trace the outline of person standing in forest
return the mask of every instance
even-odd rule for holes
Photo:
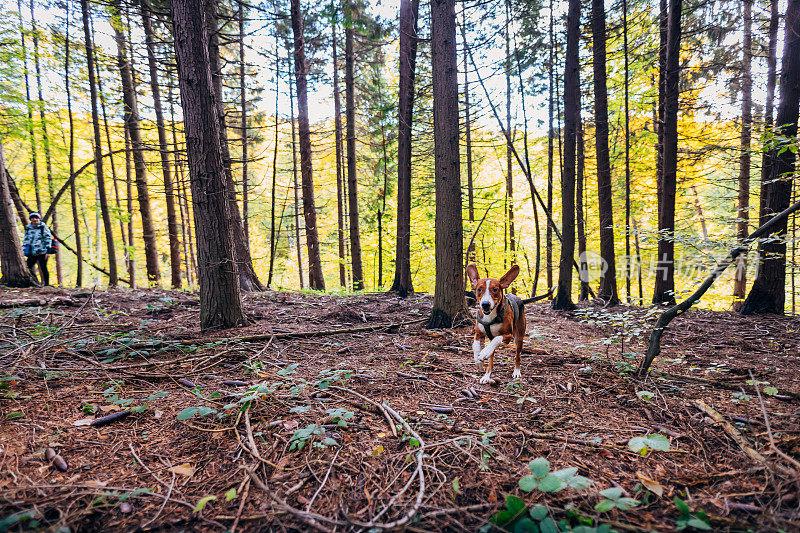
[[[44,286],[49,286],[49,273],[47,267],[47,259],[52,247],[53,238],[50,230],[42,220],[38,212],[31,212],[29,216],[30,224],[25,227],[25,233],[23,243],[23,250],[28,268],[33,272],[33,266],[38,264],[41,274],[41,280]]]

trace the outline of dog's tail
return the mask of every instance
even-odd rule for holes
[[[556,286],[554,286],[549,289],[547,293],[526,299],[522,300],[522,304],[525,305],[531,303],[550,297],[556,289]]]

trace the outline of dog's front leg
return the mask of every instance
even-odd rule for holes
[[[473,350],[475,363],[479,365],[482,371],[483,367],[483,362],[480,356],[481,351],[482,347],[482,339],[478,338],[477,334],[472,344]]]
[[[496,349],[503,340],[503,336],[497,336],[492,339],[483,349],[478,356],[480,359],[481,363],[488,358],[489,360],[488,366],[484,375],[480,380],[480,383],[485,384],[490,382],[493,369],[493,354]]]

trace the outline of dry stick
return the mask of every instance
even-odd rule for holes
[[[249,494],[249,490],[251,479],[250,477],[246,475],[245,478],[244,488],[239,506],[233,523],[228,533],[234,533],[240,521],[244,506],[246,502],[247,498]]]
[[[639,369],[638,373],[639,377],[645,377],[653,361],[660,353],[661,338],[666,328],[673,319],[686,311],[703,296],[721,274],[743,253],[747,252],[751,243],[770,232],[774,227],[794,212],[800,209],[800,202],[796,202],[780,213],[774,216],[744,239],[741,244],[730,251],[728,255],[712,272],[694,293],[685,300],[662,313],[654,326],[649,342],[648,349]]]
[[[322,481],[307,505],[306,512],[310,512],[310,510],[314,502],[326,483],[337,459],[339,454],[341,450],[341,447],[339,447],[336,452],[326,473]]]
[[[141,527],[144,528],[155,521],[159,517],[163,510],[166,504],[169,500],[175,483],[176,475],[175,471],[172,467],[168,460],[168,463],[172,472],[172,478],[166,495],[160,507],[155,515],[149,520],[147,522],[143,523]]]
[[[383,406],[377,402],[351,389],[343,387],[335,386],[331,385],[329,388],[342,391],[352,394],[369,403],[376,407],[384,416],[388,422],[391,430],[394,437],[398,437],[396,427],[392,418]]]
[[[786,454],[776,446],[763,399],[759,388],[758,383],[755,379],[751,370],[748,370],[753,386],[756,390],[760,405],[761,410],[764,418],[767,432],[772,450],[779,456],[800,470],[800,462],[799,462],[790,456]]]
[[[718,412],[701,400],[695,400],[695,405],[702,411],[713,419],[714,421],[718,422],[731,439],[735,441],[746,455],[753,460],[765,466],[770,466],[768,459],[751,447],[747,439],[731,424]],[[774,468],[783,474],[793,476],[796,473],[780,464],[773,464]]]

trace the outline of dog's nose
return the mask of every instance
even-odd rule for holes
[[[482,303],[481,306],[482,306],[482,310],[487,313],[491,311],[491,305],[488,303]]]

